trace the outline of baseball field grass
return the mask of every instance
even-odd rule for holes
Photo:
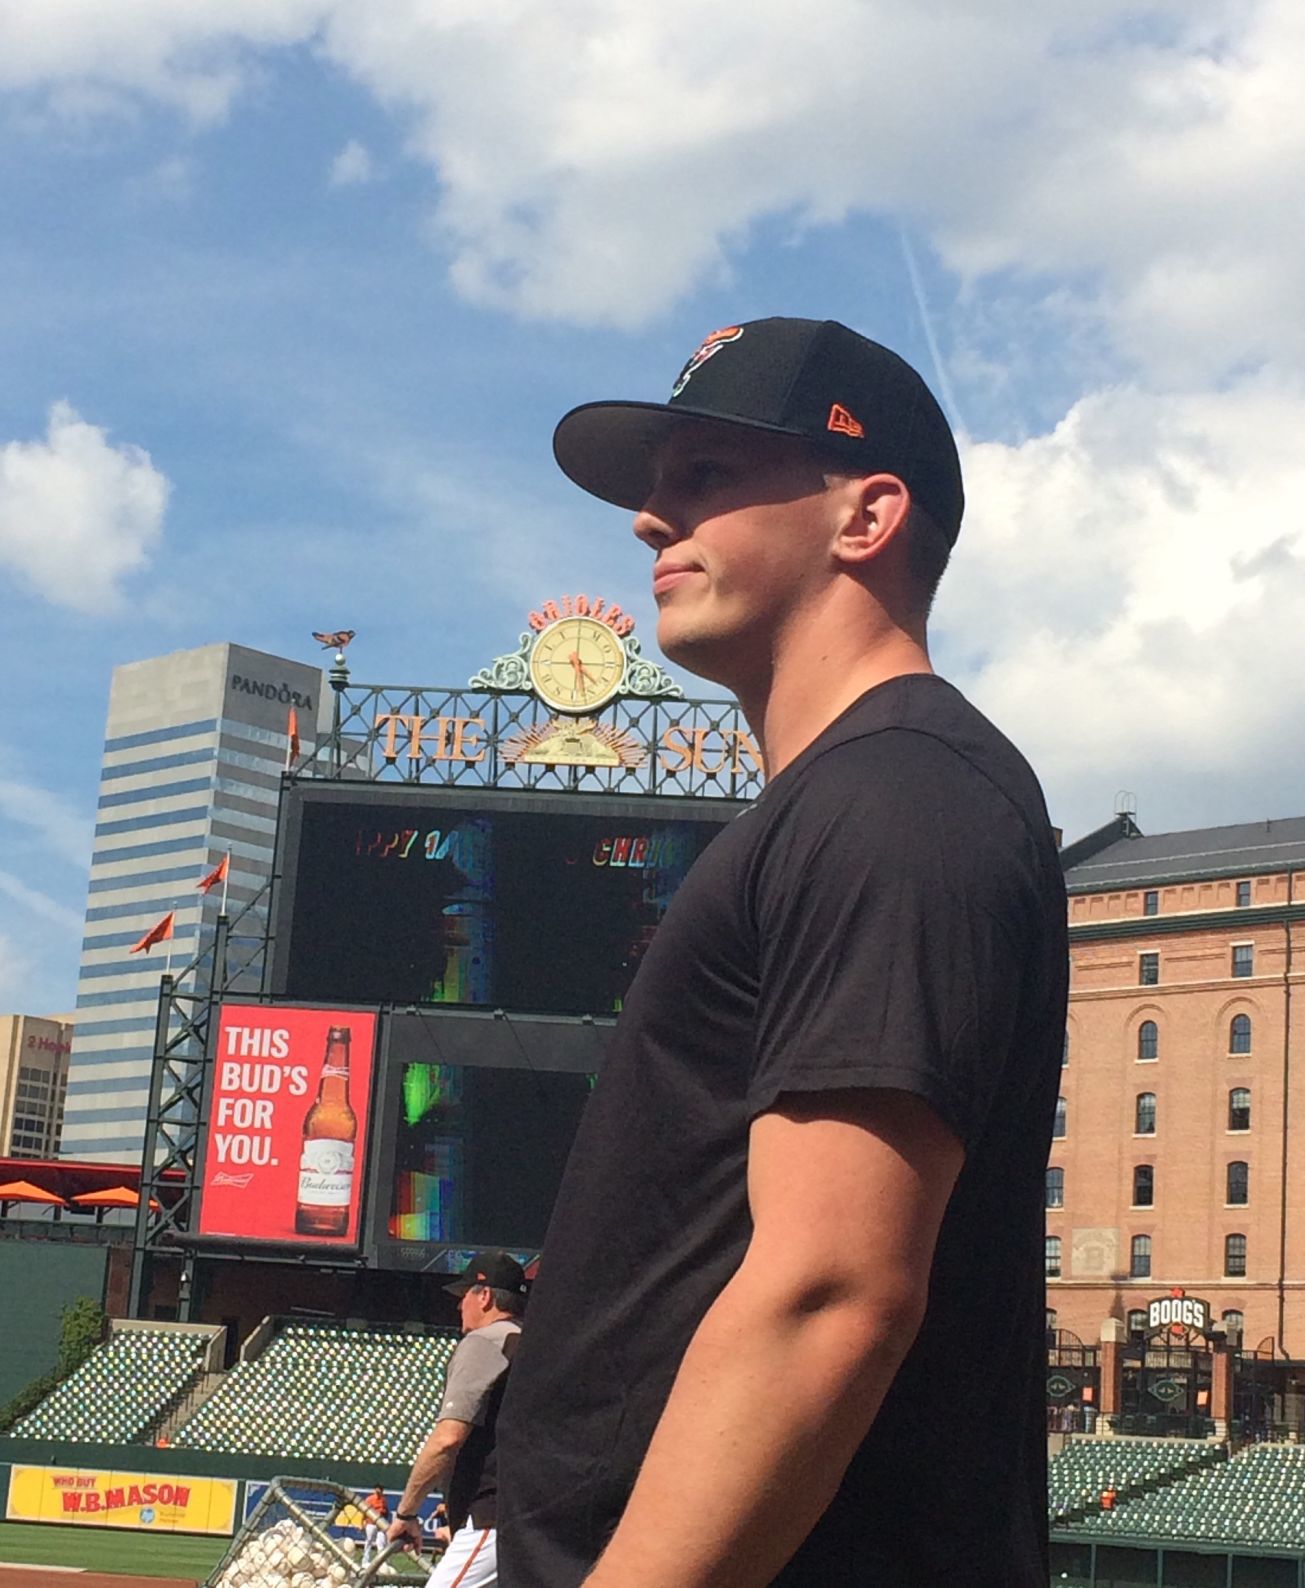
[[[34,1524],[0,1523],[0,1563],[83,1567],[96,1572],[148,1576],[192,1578],[202,1582],[229,1547],[230,1539]],[[78,1579],[69,1577],[70,1588]]]

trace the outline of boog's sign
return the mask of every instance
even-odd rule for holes
[[[1148,1331],[1154,1333],[1173,1327],[1191,1328],[1201,1333],[1208,1333],[1211,1314],[1209,1303],[1202,1299],[1178,1294],[1152,1300],[1148,1306]]]

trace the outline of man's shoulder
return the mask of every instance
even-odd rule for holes
[[[520,1323],[517,1319],[498,1319],[470,1331],[463,1336],[454,1352],[454,1357],[469,1358],[488,1355],[502,1355],[507,1342],[522,1331]]]
[[[883,805],[950,804],[957,821],[980,821],[1002,810],[1018,816],[1022,824],[1049,831],[1041,790],[1031,767],[1013,743],[955,688],[934,675],[909,675],[872,690],[812,742],[795,763],[789,791],[795,801],[830,798],[864,808]]]

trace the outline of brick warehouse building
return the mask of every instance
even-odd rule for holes
[[[1212,1317],[1251,1347],[1272,1336],[1278,1354],[1305,1359],[1305,993],[1298,990],[1305,972],[1305,817],[1145,837],[1127,814],[1063,851],[1069,900],[1071,991],[1061,1099],[1047,1180],[1047,1304],[1050,1324],[1096,1343],[1108,1316],[1140,1330],[1148,1300],[1177,1288],[1209,1301]]]

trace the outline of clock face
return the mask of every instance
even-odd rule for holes
[[[581,713],[593,710],[610,700],[623,682],[627,655],[619,637],[603,623],[589,617],[567,617],[553,622],[541,631],[530,654],[530,678],[541,700],[553,710],[568,713]]]

